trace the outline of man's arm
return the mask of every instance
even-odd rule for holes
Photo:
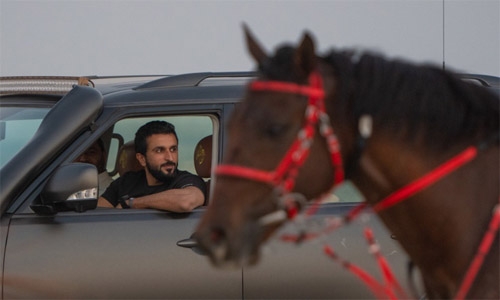
[[[201,190],[194,186],[190,186],[180,189],[172,189],[154,194],[149,195],[136,198],[133,201],[132,208],[150,208],[182,213],[183,212],[189,212],[199,206],[203,205],[205,196]],[[107,202],[104,198],[103,200]]]
[[[97,206],[100,207],[106,207],[113,208],[114,206],[107,200],[103,197],[102,196],[98,198],[98,202]]]

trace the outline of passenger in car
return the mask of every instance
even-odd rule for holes
[[[103,141],[99,139],[92,145],[74,161],[78,162],[87,163],[95,165],[98,171],[99,196],[101,196],[113,180],[109,174],[106,169],[105,160],[106,156],[106,152]]]
[[[136,172],[128,172],[113,182],[98,200],[98,206],[103,207],[132,208],[150,208],[178,212],[188,212],[199,206],[203,205],[206,195],[206,185],[201,177],[178,169],[178,138],[173,125],[164,121],[152,121],[140,127],[135,136],[135,144],[136,158],[144,169]]]

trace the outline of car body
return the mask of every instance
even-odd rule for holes
[[[146,209],[128,209],[96,208],[96,195],[68,197],[97,187],[97,171],[94,166],[73,161],[99,138],[104,141],[107,151],[107,168],[111,176],[119,177],[120,148],[133,138],[138,127],[150,120],[167,120],[175,125],[179,136],[179,168],[196,173],[196,143],[206,136],[212,136],[212,147],[208,159],[215,163],[222,160],[225,140],[224,128],[231,112],[243,96],[245,85],[255,74],[244,72],[225,72],[221,73],[198,73],[166,76],[52,78],[0,78],[0,92],[1,234],[0,242],[1,298],[107,298],[218,299],[321,298],[336,299],[373,297],[369,290],[356,278],[322,253],[322,242],[332,245],[342,257],[359,265],[378,278],[383,279],[375,261],[368,252],[367,244],[363,237],[363,227],[368,226],[372,228],[384,254],[402,283],[408,288],[405,274],[407,258],[397,243],[397,237],[391,236],[376,217],[368,215],[358,221],[316,241],[297,244],[286,244],[276,237],[266,244],[260,264],[254,268],[231,270],[219,270],[212,267],[192,238],[196,226],[206,207],[200,207],[189,213],[176,213]],[[277,234],[322,226],[331,216],[342,216],[363,199],[347,182],[335,191],[334,200],[324,204],[308,224],[289,224]],[[499,92],[499,78],[466,74],[466,78]],[[70,87],[52,91],[48,87],[64,85]],[[204,178],[208,185],[213,184],[212,176]]]

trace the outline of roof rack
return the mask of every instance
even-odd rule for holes
[[[137,87],[136,90],[153,88],[178,87],[187,87],[198,86],[202,82],[207,79],[218,78],[227,78],[250,77],[255,77],[257,73],[253,72],[204,72],[200,73],[194,73],[184,74],[166,77],[155,80],[144,84]]]
[[[13,76],[11,77],[0,77],[0,95],[25,94],[37,94],[60,95],[64,95],[72,89],[74,85],[94,86],[93,82],[88,77],[52,76]]]
[[[488,75],[470,74],[459,74],[460,78],[467,80],[473,81],[483,86],[490,87],[500,88],[500,78],[498,77]]]

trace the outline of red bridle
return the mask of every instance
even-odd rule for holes
[[[271,171],[267,171],[243,166],[223,164],[217,167],[216,172],[217,176],[230,176],[265,183],[274,187],[283,195],[291,192],[294,188],[299,169],[303,165],[309,154],[311,145],[316,131],[317,126],[319,126],[319,133],[326,139],[334,170],[334,185],[344,181],[344,173],[338,140],[332,129],[329,117],[325,110],[324,99],[325,94],[323,87],[322,79],[319,73],[316,71],[311,73],[308,86],[293,83],[277,81],[254,81],[250,83],[249,88],[253,91],[267,91],[296,94],[303,95],[308,97],[308,103],[305,114],[305,122],[304,126],[298,133],[296,138],[283,158],[275,169]]]

